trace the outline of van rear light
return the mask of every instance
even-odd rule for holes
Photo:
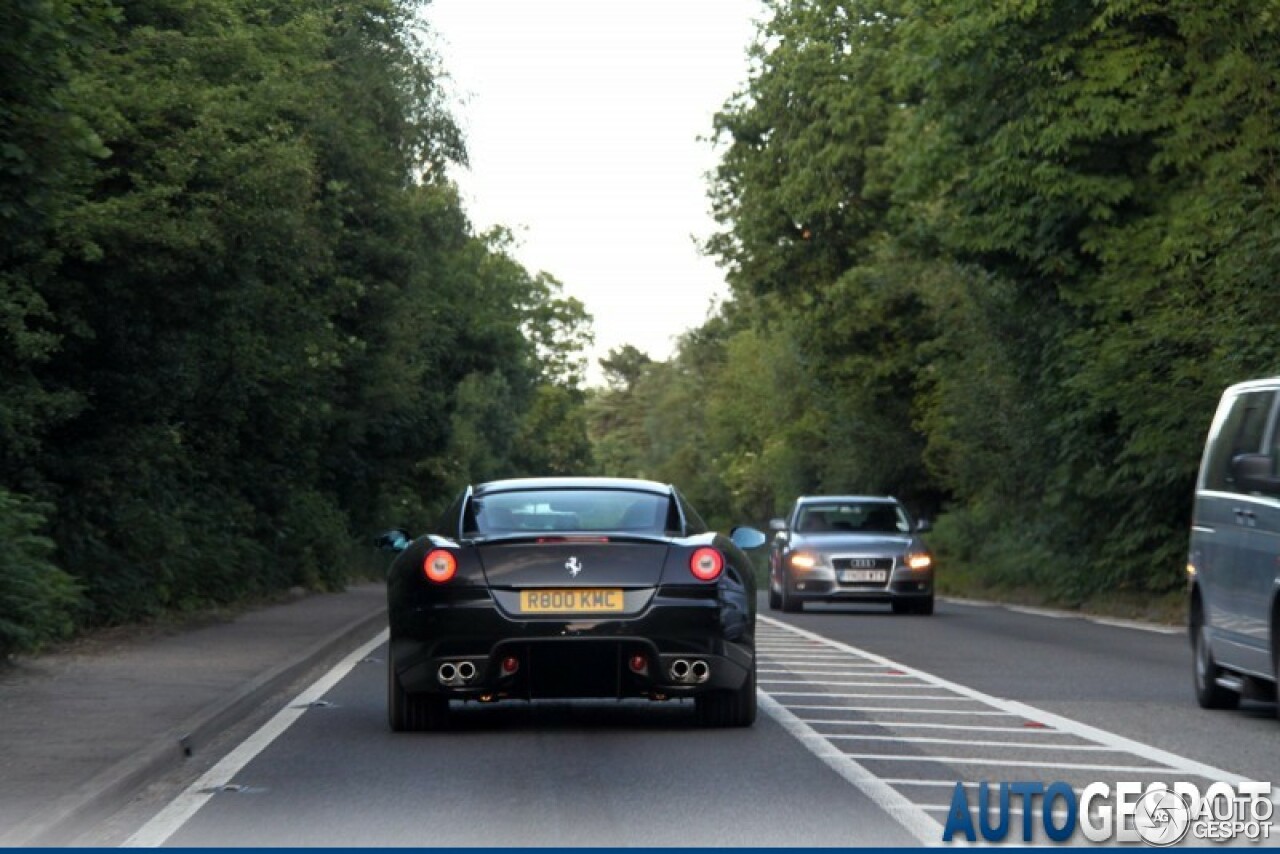
[[[696,550],[690,560],[690,570],[695,577],[703,581],[712,581],[719,577],[723,569],[724,563],[723,557],[719,551],[713,548],[705,547]]]
[[[437,583],[445,583],[449,581],[456,575],[457,567],[456,558],[448,551],[441,549],[436,549],[428,553],[424,560],[423,567],[424,573],[428,580]]]

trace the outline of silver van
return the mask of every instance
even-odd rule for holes
[[[1198,477],[1187,570],[1189,577],[1189,631],[1193,652],[1195,693],[1202,708],[1234,708],[1242,696],[1275,699],[1280,671],[1280,451],[1280,377],[1237,384],[1225,390],[1210,429]]]

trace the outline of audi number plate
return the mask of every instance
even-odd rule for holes
[[[844,570],[839,573],[839,580],[844,583],[857,582],[885,582],[889,574],[884,570]]]
[[[621,589],[582,588],[584,589],[541,589],[520,591],[520,613],[530,614],[545,613],[599,613],[622,612],[624,608],[624,595]]]

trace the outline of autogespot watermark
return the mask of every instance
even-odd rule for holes
[[[1135,782],[1091,783],[1078,792],[1065,782],[1003,782],[996,784],[984,782],[972,787],[956,783],[942,837],[945,843],[955,840],[999,842],[1009,840],[1033,842],[1039,828],[1050,841],[1067,842],[1080,837],[1089,842],[1143,842],[1160,848],[1188,840],[1191,844],[1218,843],[1236,840],[1258,843],[1270,840],[1275,810],[1270,782],[1214,783],[1202,793],[1196,785],[1184,782],[1143,784]]]

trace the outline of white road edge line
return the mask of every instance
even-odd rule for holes
[[[761,679],[758,684],[775,685],[796,685],[850,687],[891,688],[896,690],[917,688],[922,689],[934,689],[935,686],[924,684],[913,684],[855,681],[844,681],[805,679]],[[901,679],[910,677],[894,677]]]
[[[863,766],[834,746],[767,693],[760,691],[757,698],[760,708],[776,721],[811,752],[888,814],[923,845],[940,846],[943,828],[941,824]]]
[[[1055,729],[1127,752],[1167,768],[1208,779],[1234,784],[1249,782],[1248,778],[1092,726],[1015,701],[998,698],[871,653],[765,616],[761,615],[757,618],[773,626],[784,626],[802,636],[826,642],[829,646],[913,675],[936,686],[1028,720],[1043,723]]]
[[[1154,766],[1127,766],[1099,763],[1073,763],[1032,760],[993,759],[986,757],[958,757],[936,756],[925,754],[901,754],[850,753],[844,754],[856,760],[893,762],[936,763],[947,765],[964,765],[1048,769],[1091,770],[1155,775],[1175,773],[1180,769]]]
[[[376,648],[388,640],[389,630],[383,629],[380,633],[341,661],[319,679],[307,687],[274,716],[174,799],[124,842],[121,847],[160,847],[175,833],[206,803],[213,797],[217,789],[228,784],[241,770],[305,713],[309,704],[320,699]]]
[[[847,741],[862,741],[967,746],[1009,748],[1024,750],[1056,750],[1100,753],[1116,753],[1113,748],[1097,744],[1076,744],[1042,743],[943,738],[895,735],[834,733],[822,733],[826,738]]]
[[[882,781],[890,785],[908,787],[912,786],[927,787],[940,787],[954,790],[955,785],[960,784],[966,789],[976,789],[981,786],[991,784],[985,782],[969,781],[912,779],[908,778],[882,778]],[[1077,793],[1082,793],[1084,787],[1078,785],[1070,787]]]
[[[1137,630],[1168,635],[1177,635],[1186,633],[1187,629],[1184,627],[1147,624],[1136,621],[1120,619],[1099,617],[1086,617],[1087,621],[1104,626]]]
[[[975,608],[998,608],[1015,612],[1064,619],[1079,619],[1110,627],[1123,628],[1168,635],[1181,634],[1187,630],[1184,626],[1172,625],[1090,615],[1086,613],[1042,608],[1033,608],[983,600],[977,600],[954,597],[940,597],[944,602]]]
[[[759,668],[757,673],[778,674],[833,676],[845,676],[862,678],[905,679],[910,677],[900,674],[890,674],[878,672],[867,672],[863,669],[848,668],[835,670],[828,669],[820,670],[814,670],[790,668],[781,668],[777,669]],[[882,670],[876,666],[875,671]]]
[[[860,693],[809,692],[789,691],[769,691],[771,695],[781,697],[814,697],[834,699],[850,699],[919,700],[955,702],[973,702],[966,698],[947,695],[885,694]]]
[[[992,717],[1013,717],[1010,713],[1002,711],[963,709],[927,709],[896,707],[866,706],[838,706],[799,704],[788,704],[788,708],[794,710],[817,711],[828,711],[870,713],[890,712],[898,714],[980,716]],[[872,724],[880,721],[867,721]]]
[[[879,720],[846,720],[801,718],[805,723],[827,725],[900,728],[936,729],[951,731],[972,731],[1014,733],[1034,735],[1045,734],[1059,734],[1054,730],[1043,728],[1033,728],[1004,726],[964,725],[937,723],[905,722],[898,720],[883,721]]]

